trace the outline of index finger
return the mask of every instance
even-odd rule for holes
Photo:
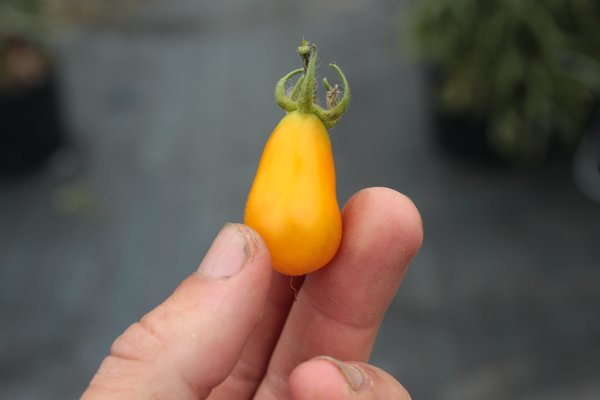
[[[347,204],[343,212],[344,233],[338,253],[328,266],[308,276],[290,313],[282,334],[273,354],[267,373],[257,393],[257,398],[264,399],[289,398],[287,382],[290,373],[298,364],[316,356],[325,354],[339,359],[367,362],[378,330],[385,312],[396,292],[409,263],[420,247],[422,240],[422,224],[420,216],[413,203],[405,196],[393,190],[384,188],[371,188],[359,192]]]

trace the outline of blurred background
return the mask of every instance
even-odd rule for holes
[[[274,82],[301,63],[294,50],[303,36],[318,44],[322,60],[319,75],[334,77],[325,66],[335,60],[348,75],[354,99],[345,117],[331,132],[341,205],[355,192],[367,186],[389,186],[412,197],[424,218],[425,240],[385,318],[371,362],[389,371],[406,386],[415,399],[600,399],[600,127],[597,115],[600,74],[600,4],[595,0],[420,0],[309,0],[295,3],[270,0],[234,1],[152,0],[136,1],[0,0],[0,399],[73,399],[83,391],[116,336],[167,296],[198,264],[217,231],[225,221],[239,221],[265,140],[284,113],[273,102]]]

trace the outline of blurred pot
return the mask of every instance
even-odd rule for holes
[[[16,175],[36,170],[42,167],[49,159],[66,141],[60,111],[56,77],[49,58],[39,48],[27,41],[16,38],[5,42],[0,51],[0,175]]]
[[[442,68],[436,65],[424,64],[423,68],[428,86],[428,95],[429,105],[432,115],[434,140],[436,145],[447,155],[468,161],[486,165],[498,165],[507,161],[502,157],[498,153],[489,142],[487,132],[490,122],[483,116],[476,116],[463,112],[452,112],[443,108],[438,98],[442,83]]]

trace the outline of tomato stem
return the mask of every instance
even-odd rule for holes
[[[346,78],[342,71],[334,62],[329,65],[335,70],[342,84],[343,90],[339,89],[338,85],[330,85],[327,79],[323,79],[323,83],[327,91],[327,108],[320,107],[315,101],[315,83],[317,52],[316,47],[313,43],[303,40],[297,50],[303,61],[303,68],[292,71],[280,79],[277,83],[275,89],[275,98],[278,104],[285,110],[289,112],[297,110],[303,113],[309,113],[314,114],[319,117],[327,128],[333,127],[339,120],[347,108],[350,102],[350,89]],[[301,73],[305,73],[298,80],[289,94],[286,91],[286,84],[291,78]],[[340,91],[344,94],[339,96]]]
[[[316,65],[317,53],[316,48],[312,48],[308,56],[309,60],[308,65],[304,74],[300,89],[298,103],[298,111],[305,113],[314,113],[315,83]]]

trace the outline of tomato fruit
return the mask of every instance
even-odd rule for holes
[[[267,141],[245,209],[245,223],[257,231],[265,241],[271,255],[273,267],[279,272],[289,275],[303,275],[323,267],[334,257],[340,245],[342,234],[342,222],[337,198],[334,162],[327,128],[335,125],[349,104],[350,94],[346,79],[340,69],[332,64],[344,84],[344,94],[336,102],[339,92],[337,85],[333,88],[325,81],[329,109],[324,109],[314,103],[314,80],[316,60],[316,49],[306,41],[298,49],[305,62],[305,68],[293,71],[281,79],[276,87],[276,100],[288,112],[279,123]],[[301,72],[305,74],[298,79],[296,86],[289,95],[285,93],[286,81]]]

